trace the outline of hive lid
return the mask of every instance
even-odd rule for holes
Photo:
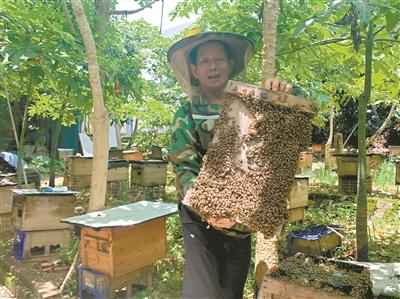
[[[131,163],[136,164],[167,164],[168,162],[164,160],[134,160],[136,161],[131,161]]]
[[[173,214],[177,212],[177,204],[171,203],[144,201],[140,201],[134,203],[104,210],[89,213],[84,215],[67,218],[61,221],[64,222],[76,225],[94,228],[117,227],[123,227],[137,225],[152,220]]]

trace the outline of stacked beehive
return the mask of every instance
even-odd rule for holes
[[[99,299],[109,299],[114,290],[124,287],[128,289],[128,298],[132,298],[132,284],[142,284],[146,287],[150,286],[151,282],[152,267],[154,263],[166,255],[166,235],[165,220],[166,216],[177,212],[176,204],[172,204],[157,202],[140,201],[135,203],[65,219],[64,221],[81,227],[80,257],[81,265],[79,272],[79,285],[81,298],[86,298],[95,295]]]
[[[305,213],[305,209],[308,205],[308,195],[309,177],[306,176],[296,175],[295,180],[289,191],[288,204],[288,222],[295,222],[303,220]]]
[[[163,198],[165,194],[166,177],[167,169],[167,162],[162,160],[138,160],[136,161],[131,161],[131,184],[130,188],[129,195],[132,201],[145,200],[152,200],[156,199]]]
[[[91,184],[91,179],[93,159],[90,157],[84,157],[74,156],[66,158],[65,168],[64,185],[70,189],[76,191],[80,191],[89,188]],[[108,197],[117,197],[128,187],[129,171],[129,163],[124,160],[110,160],[108,164],[107,189]]]
[[[356,194],[357,192],[358,165],[358,153],[344,153],[342,154],[336,154],[337,166],[337,172],[339,180],[339,192],[346,194]],[[370,175],[369,168],[369,164],[367,161],[367,171],[366,169],[367,177],[367,191],[372,193],[372,179]]]
[[[311,116],[310,109],[302,109],[301,105],[308,105],[306,100],[283,94],[274,94],[261,89],[252,88],[250,92],[242,92],[239,85],[230,90],[226,98],[221,116],[216,124],[214,137],[203,160],[203,166],[192,190],[191,197],[191,205],[204,219],[215,218],[229,218],[243,224],[253,231],[260,231],[266,236],[272,236],[275,232],[285,221],[287,217],[287,200],[290,187],[293,183],[300,152],[310,144],[311,130]]]
[[[13,194],[12,190],[17,184],[10,181],[3,180],[5,181],[0,181],[0,233],[4,233],[13,232],[14,228],[12,217],[13,198]]]
[[[13,219],[16,229],[14,252],[16,259],[37,258],[42,258],[56,253],[57,249],[61,247],[68,246],[71,236],[71,225],[59,222],[64,218],[74,215],[75,203],[77,192],[40,192],[33,190],[19,189],[21,190],[14,190],[14,196]]]

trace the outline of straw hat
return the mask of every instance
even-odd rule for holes
[[[231,75],[231,79],[242,71],[243,71],[254,51],[254,45],[250,40],[243,36],[235,33],[219,32],[206,32],[202,33],[198,33],[188,37],[186,37],[172,45],[168,51],[168,60],[183,90],[190,96],[196,95],[198,92],[198,88],[194,83],[189,66],[190,62],[189,55],[192,50],[202,44],[209,41],[220,41],[228,47],[234,63],[233,69]]]

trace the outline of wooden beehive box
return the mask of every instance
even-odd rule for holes
[[[107,275],[84,267],[81,265],[78,270],[79,288],[79,298],[91,298],[95,296],[100,299],[105,298],[113,298],[114,290],[119,290],[124,289],[126,294],[125,298],[131,298],[135,296],[133,287],[151,287],[152,283],[153,266],[145,267],[132,273],[115,278],[111,278]],[[117,295],[119,299],[122,292]]]
[[[16,184],[17,183],[11,183],[4,185],[0,185],[0,214],[9,213],[13,212],[12,211],[13,203],[13,191],[11,191],[15,188]]]
[[[400,146],[389,145],[388,147],[390,155],[393,156],[400,156]]]
[[[337,159],[335,155],[336,153],[335,149],[331,148],[326,148],[325,151],[325,166],[330,169],[335,170],[337,169]]]
[[[4,214],[0,214],[0,234],[7,233],[13,233],[15,229],[12,213],[2,213]]]
[[[92,167],[92,162],[93,158],[91,157],[74,156],[70,156],[65,159],[65,170],[66,174],[73,176],[84,176],[88,175],[89,176],[91,175]]]
[[[308,194],[309,178],[308,176],[304,176],[296,175],[294,183],[290,189],[289,193],[288,204],[288,209],[293,209],[301,207],[306,207],[308,204]]]
[[[132,165],[131,172],[131,183],[134,185],[149,186],[166,185],[166,174],[167,162],[162,160],[142,160],[140,161],[132,161],[131,164]]]
[[[348,153],[344,153],[342,154],[335,154],[337,161],[337,172],[338,176],[356,176],[358,175],[357,170],[358,172],[358,154]],[[367,174],[369,174],[369,154],[367,157]]]
[[[64,219],[65,222],[83,227],[81,231],[80,254],[82,266],[108,275],[112,278],[119,277],[153,264],[156,261],[164,257],[166,253],[166,244],[165,217],[169,215],[177,212],[176,204],[163,203],[159,202],[140,201],[135,203],[71,218]]]
[[[344,194],[356,194],[357,192],[357,176],[339,176],[339,182],[338,186],[339,192],[343,193]],[[367,192],[370,193],[372,192],[372,177],[370,176],[368,177],[367,178]]]
[[[58,249],[62,247],[68,247],[71,239],[71,231],[68,229],[58,229],[56,230],[26,231],[17,230],[16,236],[14,242],[14,255],[17,260],[36,258],[45,258],[51,255],[56,254]]]
[[[297,173],[301,174],[312,170],[312,167],[313,155],[311,151],[305,151],[300,153],[298,162],[297,167]]]
[[[108,174],[107,181],[109,182],[124,181],[128,181],[129,179],[129,162],[124,160],[117,160],[111,161],[110,159],[108,166]]]
[[[290,281],[266,276],[263,281],[260,288],[258,299],[350,299],[353,297],[347,296],[343,296],[335,294],[331,294],[322,290],[317,289],[309,287],[302,286],[296,283],[290,282]]]
[[[329,228],[325,226],[319,226],[303,231],[298,231],[290,233],[288,237],[288,252],[292,255],[298,252],[301,252],[307,255],[314,256],[321,256],[325,254],[330,253],[336,249],[341,243],[341,238],[336,232]]]
[[[288,220],[290,223],[300,221],[304,219],[305,213],[305,208],[308,204],[308,191],[309,177],[297,175],[293,184],[289,192],[288,203]]]
[[[78,190],[90,187],[91,183],[91,176],[93,159],[90,157],[68,157],[66,160],[66,164],[64,180],[64,185],[68,186],[71,190]],[[108,169],[107,182],[125,181],[129,181],[129,162],[122,160],[109,160],[108,165]]]
[[[119,160],[123,159],[123,150],[121,149],[114,148],[109,150],[109,160]]]
[[[395,183],[396,185],[400,185],[400,161],[396,161],[395,166],[396,164],[396,168]]]
[[[76,200],[77,192],[41,192],[33,190],[21,189],[18,190],[14,190],[14,201],[13,216],[15,225],[17,229],[25,231],[50,230],[68,229],[71,227],[68,224],[60,222],[63,218],[69,217],[74,215],[74,211]]]
[[[357,167],[358,159],[358,155],[356,154],[336,154],[337,164],[337,172],[338,176],[357,176],[357,172],[358,166]]]

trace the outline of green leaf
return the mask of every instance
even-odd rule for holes
[[[391,11],[387,11],[385,15],[387,31],[390,32],[394,30],[397,25],[400,21],[399,14],[395,14],[395,13]]]

